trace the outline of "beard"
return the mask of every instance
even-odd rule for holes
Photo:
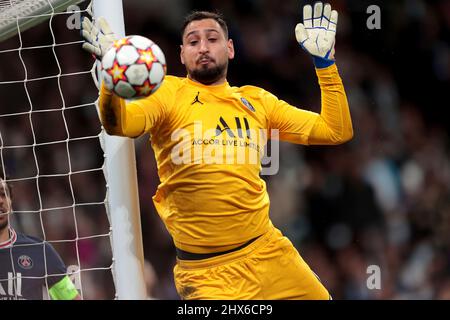
[[[226,77],[228,64],[228,60],[227,62],[210,67],[206,66],[191,70],[188,70],[189,75],[190,73],[191,78],[205,85],[209,85],[216,82],[222,78]]]
[[[1,219],[0,222],[0,231],[1,231],[8,227],[9,226],[9,222],[7,217],[6,219]]]

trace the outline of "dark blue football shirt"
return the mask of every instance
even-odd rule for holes
[[[66,267],[59,255],[49,243],[37,238],[18,233],[11,229],[11,241],[0,246],[0,300],[42,300],[46,291],[66,276]]]

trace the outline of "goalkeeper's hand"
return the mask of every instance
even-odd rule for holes
[[[336,10],[331,10],[331,5],[327,4],[323,5],[322,2],[316,2],[313,9],[310,4],[303,7],[303,24],[301,23],[297,24],[295,30],[296,39],[303,49],[313,56],[313,59],[316,67],[321,68],[328,67],[334,63],[334,51],[336,30],[338,18],[338,14]]]
[[[81,28],[81,34],[85,41],[82,46],[83,49],[89,52],[95,56],[100,61],[107,51],[112,45],[117,38],[109,26],[105,18],[101,17],[95,19],[95,24],[88,18],[84,16],[82,23]]]

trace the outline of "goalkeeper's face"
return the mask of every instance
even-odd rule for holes
[[[206,85],[211,85],[223,83],[226,79],[228,64],[228,60],[234,58],[234,49],[232,40],[227,38],[224,31],[220,26],[218,22],[213,19],[205,19],[193,21],[186,26],[183,36],[183,42],[180,55],[181,61],[186,67],[189,78]]]
[[[0,177],[0,230],[2,230],[8,226],[8,216],[11,210],[11,200],[8,186],[6,182],[2,179]]]

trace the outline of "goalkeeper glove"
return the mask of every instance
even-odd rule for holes
[[[81,28],[81,34],[85,41],[82,46],[83,49],[89,52],[95,56],[100,61],[107,51],[112,45],[117,38],[109,26],[105,18],[101,17],[95,20],[95,24],[93,24],[89,18],[83,17]]]
[[[324,7],[321,1],[314,4],[314,11],[310,4],[303,7],[303,24],[301,23],[297,24],[295,31],[296,38],[301,47],[310,54],[312,55],[316,68],[324,68],[334,64],[334,50],[336,30],[338,18],[338,14],[336,10],[331,10],[331,5],[326,3]]]

